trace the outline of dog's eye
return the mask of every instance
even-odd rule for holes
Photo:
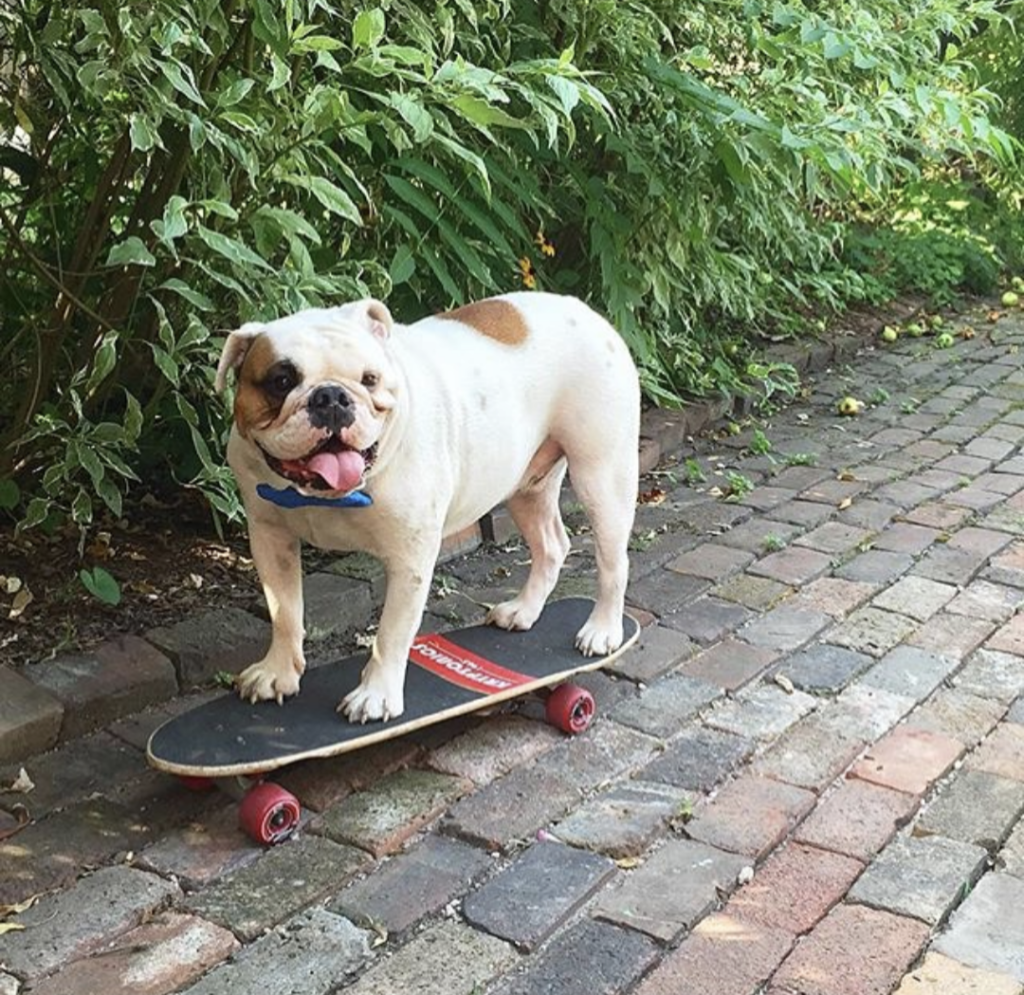
[[[361,381],[362,385],[368,389],[372,389],[377,386],[380,378],[378,374],[373,372],[367,372],[363,374]]]
[[[267,392],[282,398],[291,392],[299,382],[299,376],[297,370],[290,364],[280,364],[271,369],[268,375],[263,381],[262,385]]]

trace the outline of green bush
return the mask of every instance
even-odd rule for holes
[[[909,16],[904,2],[711,2],[694,9],[664,0],[561,0],[539,3],[390,0],[384,3],[242,0],[157,0],[141,7],[104,0],[25,0],[0,12],[0,168],[0,355],[15,373],[0,383],[0,502],[28,527],[66,514],[85,528],[100,511],[121,515],[124,494],[139,479],[200,488],[220,516],[237,514],[237,498],[221,460],[226,412],[209,398],[219,337],[238,322],[368,294],[385,297],[402,319],[524,285],[575,292],[608,313],[632,346],[649,397],[662,403],[743,383],[746,365],[731,354],[743,336],[764,329],[799,330],[806,307],[875,298],[917,274],[878,268],[879,256],[842,250],[852,223],[883,216],[929,171],[975,172],[984,191],[1009,185],[1016,143],[989,118],[996,104],[965,51],[941,41],[1003,31],[993,1],[929,0]],[[944,247],[942,257],[964,287],[980,285],[984,264]]]

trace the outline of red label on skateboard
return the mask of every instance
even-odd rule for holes
[[[502,667],[455,644],[435,633],[415,639],[410,651],[410,661],[452,684],[484,694],[493,694],[529,683],[536,678]]]

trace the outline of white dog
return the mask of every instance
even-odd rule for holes
[[[594,610],[575,638],[583,655],[607,654],[619,647],[638,474],[639,394],[637,371],[621,338],[603,318],[575,298],[539,293],[520,293],[489,299],[402,327],[379,300],[365,300],[332,309],[311,309],[275,321],[246,324],[228,337],[217,372],[216,389],[223,389],[230,368],[238,373],[228,460],[239,482],[249,524],[253,558],[266,594],[273,630],[268,654],[237,677],[240,694],[247,699],[281,699],[297,691],[304,668],[300,540],[328,550],[363,550],[382,560],[388,583],[379,630],[359,684],[338,706],[352,721],[387,720],[403,713],[406,659],[422,618],[442,538],[474,523],[503,499],[529,546],[533,563],[519,596],[492,609],[487,620],[506,629],[527,629],[538,619],[571,546],[559,513],[559,491],[566,469],[592,524],[598,568],[598,592]],[[336,507],[345,496],[362,506]]]

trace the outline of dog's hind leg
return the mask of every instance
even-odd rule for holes
[[[545,443],[532,462],[521,489],[506,501],[508,510],[527,543],[531,554],[531,566],[527,581],[516,598],[492,607],[486,621],[506,629],[527,630],[535,623],[555,585],[570,547],[570,542],[560,515],[559,497],[567,463],[553,443]]]
[[[569,472],[575,493],[586,510],[593,531],[598,574],[598,594],[591,615],[576,636],[576,646],[586,656],[605,655],[617,649],[623,641],[623,613],[629,569],[628,548],[635,511],[637,480],[637,457],[635,445],[631,443],[618,452],[607,452],[598,460],[570,460]]]

